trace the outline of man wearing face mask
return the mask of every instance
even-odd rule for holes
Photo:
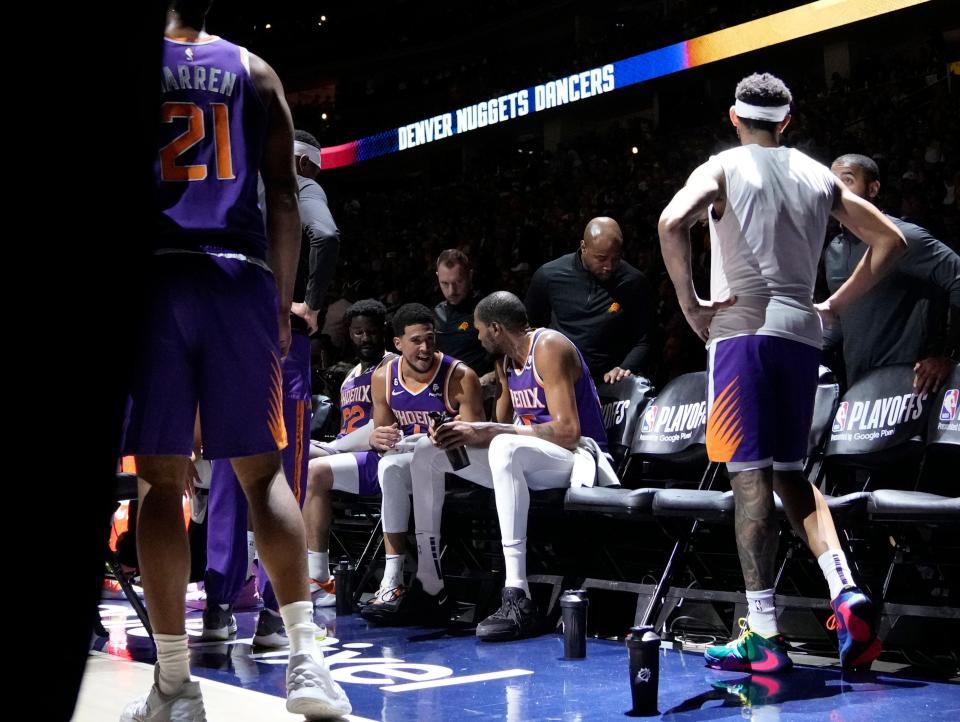
[[[653,357],[650,338],[653,328],[650,318],[654,305],[650,286],[640,271],[622,259],[623,237],[618,223],[612,218],[598,217],[589,221],[577,251],[544,264],[533,276],[524,302],[532,327],[547,326],[561,332],[580,349],[595,382],[615,382],[634,373],[650,374]]]
[[[842,345],[848,386],[872,369],[898,363],[914,363],[914,385],[919,393],[933,393],[939,389],[960,357],[960,257],[923,228],[886,214],[907,240],[907,252],[891,273],[860,299],[839,314],[839,324],[825,331],[825,352]],[[866,245],[848,229],[843,228],[825,249],[823,260],[828,288],[832,293],[847,280],[866,251]],[[876,205],[881,186],[877,164],[869,157],[857,153],[838,156],[830,169],[852,193]]]

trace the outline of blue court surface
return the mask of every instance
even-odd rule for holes
[[[567,722],[623,719],[630,708],[627,653],[623,642],[589,639],[586,660],[564,661],[562,639],[557,633],[511,643],[478,643],[470,627],[443,631],[433,629],[371,627],[357,615],[336,617],[332,611],[317,611],[316,622],[326,625],[325,658],[352,701],[355,720],[407,721],[412,720],[561,720]],[[771,677],[706,669],[700,652],[661,648],[659,718],[673,720],[827,720],[834,722],[960,720],[960,686],[955,678],[939,679],[879,661],[872,672],[842,674],[835,660],[797,655],[794,671]],[[238,611],[239,635],[228,643],[199,643],[200,612],[189,613],[193,675],[282,698],[287,652],[250,647],[257,613]],[[145,662],[153,661],[153,646],[125,601],[103,602],[101,616],[111,637],[98,640],[95,648],[112,655]]]

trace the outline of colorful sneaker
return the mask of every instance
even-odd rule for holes
[[[327,580],[322,582],[312,579],[310,581],[310,593],[315,607],[332,607],[336,605],[336,585],[332,576]]]
[[[282,618],[278,614],[264,608],[259,614],[256,630],[252,640],[253,645],[260,647],[281,648],[289,646],[289,640],[286,634]]]
[[[828,629],[836,628],[838,639],[841,666],[846,669],[867,668],[880,654],[882,650],[881,642],[877,637],[877,626],[878,616],[877,611],[871,600],[856,586],[843,590],[831,604],[835,614],[827,621]]]
[[[172,696],[163,695],[159,689],[158,678],[158,669],[155,665],[154,674],[155,681],[148,694],[128,704],[121,715],[120,722],[207,722],[199,683],[194,681],[185,682]]]
[[[362,605],[359,610],[361,616],[364,620],[377,624],[396,625],[402,623],[400,619],[402,612],[406,607],[406,599],[407,587],[401,584],[395,587],[379,588],[373,597],[366,603]]]
[[[360,610],[361,617],[369,622],[384,626],[401,626],[411,624],[419,624],[425,626],[445,626],[451,623],[451,604],[444,588],[436,595],[428,594],[423,588],[420,580],[415,578],[410,587],[399,586],[395,588],[381,589],[373,599]]]
[[[724,645],[708,647],[705,652],[705,659],[708,667],[721,670],[766,673],[774,673],[791,669],[793,664],[787,653],[787,645],[785,639],[779,634],[771,638],[767,638],[751,630],[745,618],[740,618],[739,623],[741,631],[740,637]]]

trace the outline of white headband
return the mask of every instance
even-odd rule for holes
[[[790,104],[779,106],[756,106],[737,99],[735,102],[735,112],[738,117],[765,121],[780,122],[786,117],[790,109]]]
[[[306,156],[309,160],[319,167],[321,167],[321,154],[319,149],[309,144],[294,140],[294,154]]]

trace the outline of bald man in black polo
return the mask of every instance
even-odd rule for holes
[[[533,276],[525,301],[531,326],[548,326],[563,333],[580,349],[596,382],[614,382],[632,374],[649,374],[654,361],[651,345],[654,303],[650,286],[640,271],[622,259],[623,237],[618,223],[610,217],[597,217],[588,222],[578,250],[542,265]]]

